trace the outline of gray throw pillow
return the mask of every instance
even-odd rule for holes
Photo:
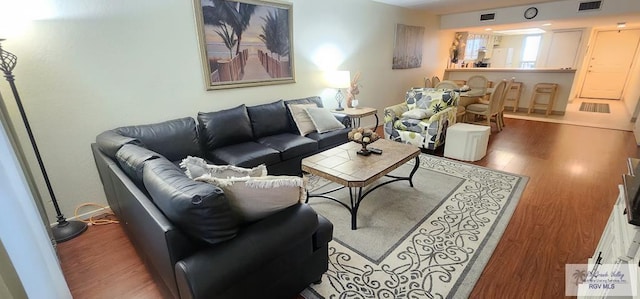
[[[339,121],[336,118],[328,109],[320,108],[315,108],[311,107],[305,109],[311,119],[318,133],[323,133],[339,129],[342,129],[346,127]]]

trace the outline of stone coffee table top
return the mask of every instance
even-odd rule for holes
[[[357,155],[357,151],[362,148],[361,144],[350,142],[303,159],[302,162],[302,171],[319,176],[347,187],[362,187],[366,186],[412,159],[418,156],[420,152],[419,148],[412,145],[397,142],[384,139],[378,139],[367,147],[379,148],[384,152],[380,155],[373,154],[368,156]]]

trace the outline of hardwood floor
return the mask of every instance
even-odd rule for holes
[[[564,265],[570,263],[585,263],[593,253],[618,193],[617,185],[622,182],[621,175],[627,172],[626,157],[639,157],[635,140],[631,132],[514,119],[506,118],[506,129],[499,133],[493,132],[490,138],[487,156],[473,164],[528,176],[529,181],[516,210],[500,242],[471,294],[470,298],[564,298]],[[119,225],[92,226],[80,237],[58,245],[58,251],[64,273],[74,298],[157,298],[161,296],[160,290],[154,283]]]

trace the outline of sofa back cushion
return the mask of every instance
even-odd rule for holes
[[[450,90],[438,90],[430,88],[412,88],[406,92],[405,101],[409,110],[420,109],[429,110],[432,115],[452,106],[456,106],[456,100],[457,96],[455,92]]]
[[[250,119],[254,137],[256,139],[268,136],[276,135],[289,132],[289,118],[283,100],[280,100],[272,103],[247,107],[248,114]]]
[[[180,160],[189,155],[196,156],[202,156],[199,145],[197,127],[194,119],[190,117],[171,120],[159,123],[143,125],[122,127],[114,129],[116,133],[139,140],[142,146],[163,156],[172,161]]]
[[[238,231],[238,221],[231,209],[228,201],[221,189],[210,184],[195,181],[187,177],[176,165],[164,158],[158,158],[146,162],[143,171],[143,179],[144,185],[156,206],[164,213],[167,218],[188,235],[210,244],[215,244],[234,238]]]
[[[253,134],[250,120],[247,111],[246,106],[243,104],[234,108],[207,113],[199,112],[197,118],[198,120],[202,146],[208,151],[218,148],[230,145],[237,144],[253,140]]]

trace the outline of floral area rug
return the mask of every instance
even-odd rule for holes
[[[493,170],[444,158],[421,154],[419,168],[413,178],[414,188],[405,181],[394,182],[376,189],[363,200],[358,211],[358,230],[351,230],[349,212],[339,204],[323,198],[310,198],[309,204],[320,214],[329,219],[334,225],[334,239],[329,245],[329,267],[320,284],[310,286],[302,294],[306,299],[317,298],[467,298],[502,235],[528,181],[527,177]],[[308,176],[308,189],[312,194],[335,188],[335,184],[314,176]],[[413,166],[414,160],[393,171],[392,175],[407,176]],[[345,203],[349,201],[349,194],[345,188],[331,194]]]

